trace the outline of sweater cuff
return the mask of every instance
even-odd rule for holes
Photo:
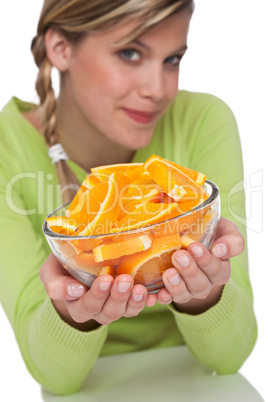
[[[231,278],[228,283],[224,287],[221,297],[218,303],[204,312],[200,314],[195,315],[191,315],[186,313],[179,312],[173,305],[168,305],[168,307],[172,312],[175,316],[176,321],[180,329],[188,330],[204,334],[205,333],[209,333],[219,329],[221,327],[234,315],[238,305],[238,293],[236,288],[237,286]]]
[[[104,342],[107,335],[107,326],[102,325],[95,329],[87,332],[81,331],[70,326],[70,325],[63,321],[54,307],[50,298],[47,296],[39,312],[40,328],[42,332],[50,341],[60,345],[69,350],[81,354],[88,352],[92,349],[96,342],[99,344]]]

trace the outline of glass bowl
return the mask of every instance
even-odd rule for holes
[[[43,232],[55,256],[69,274],[90,288],[97,276],[104,274],[118,275],[117,270],[122,271],[122,266],[128,267],[129,271],[120,272],[132,274],[135,283],[143,284],[149,292],[154,292],[163,287],[162,275],[164,271],[172,266],[171,257],[175,250],[181,248],[186,248],[188,244],[194,241],[200,242],[209,250],[215,238],[220,214],[220,201],[219,190],[216,184],[207,179],[203,187],[209,195],[208,199],[191,210],[176,217],[148,226],[137,229],[102,235],[82,236],[76,236],[56,233],[51,231],[45,219],[43,226]],[[178,244],[177,248],[156,255],[152,254],[150,259],[143,257],[150,255],[150,242],[157,242],[164,245],[169,236],[174,235],[182,239],[182,245]],[[116,245],[120,248],[121,255],[117,258],[96,262],[96,252],[103,246]],[[149,248],[143,251],[131,250],[126,245],[134,244],[128,241],[142,237]],[[64,216],[70,202],[56,209],[46,217]],[[140,261],[139,269],[134,269],[135,261]]]

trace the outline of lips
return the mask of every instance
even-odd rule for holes
[[[155,117],[156,113],[151,113],[151,112],[135,110],[131,109],[123,108],[124,112],[132,119],[138,122],[143,123],[148,123],[152,121]]]

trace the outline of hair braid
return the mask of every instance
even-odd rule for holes
[[[34,56],[34,58],[39,70],[36,82],[36,90],[40,99],[40,104],[43,113],[42,118],[42,130],[46,143],[49,147],[60,142],[60,134],[58,130],[56,116],[57,101],[56,100],[51,78],[52,66],[46,55],[45,40],[44,35],[42,34],[37,36],[33,39],[31,48]],[[76,176],[64,160],[61,160],[55,163],[59,181],[61,185],[63,202],[70,201],[76,193],[80,185]]]

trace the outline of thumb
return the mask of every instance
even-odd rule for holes
[[[214,256],[223,260],[226,260],[241,254],[243,251],[245,246],[245,242],[243,237],[238,227],[232,222],[224,218],[220,218],[219,227],[218,226],[217,236],[219,236],[213,244],[210,251]]]

